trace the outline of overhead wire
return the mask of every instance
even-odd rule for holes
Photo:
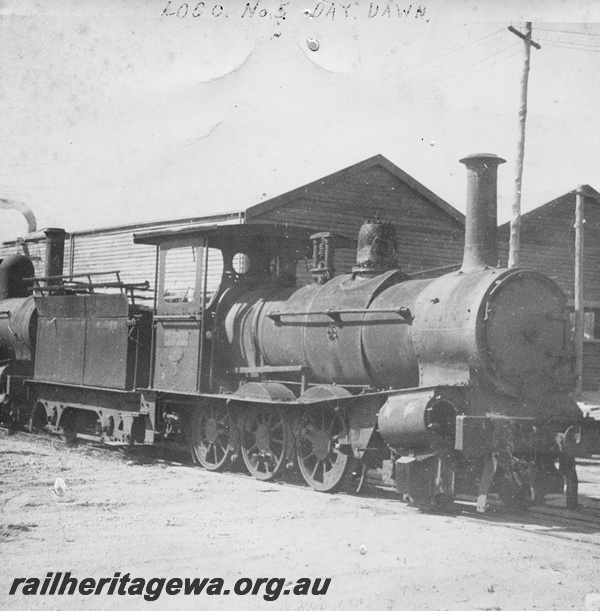
[[[406,69],[400,71],[401,75],[406,75],[415,70],[460,50],[506,31],[504,27],[485,36],[453,49],[441,55],[436,56],[426,61]],[[329,132],[333,129],[339,130],[338,126],[331,125],[326,128],[318,128],[298,139],[295,139],[294,143],[305,141],[311,138],[316,134],[321,134]],[[476,65],[493,57],[499,53],[502,53],[505,49],[473,64],[471,66]],[[389,112],[386,110],[373,113],[369,116],[379,116],[385,112]],[[364,95],[364,88],[361,87],[354,90],[354,91]],[[342,93],[334,97],[347,97],[347,93]],[[392,77],[388,76],[382,80],[388,80]],[[443,78],[448,78],[454,75],[450,75]]]
[[[520,44],[520,42],[516,42],[510,45],[499,51],[489,56],[482,60],[480,60],[458,71],[453,74],[443,78],[439,80],[441,82],[447,79],[462,73],[471,68],[488,61],[493,58],[511,49]],[[485,69],[490,67],[490,66],[483,68]]]
[[[548,37],[545,33],[537,37],[539,41],[544,43],[544,45],[549,47],[592,52],[600,52],[600,44],[594,44],[594,42],[589,40],[592,37],[600,37],[600,32],[576,31],[569,29],[546,28],[542,26],[536,26],[536,32],[548,32],[554,34],[560,34],[564,36],[560,38],[554,37]],[[579,38],[574,38],[578,36],[583,36],[588,40],[583,40]]]
[[[536,31],[540,31],[560,33],[577,35],[590,36],[595,36],[600,37],[600,33],[590,32],[580,32],[568,30],[564,30],[545,28],[536,25]]]
[[[504,56],[501,55],[522,43],[518,41],[482,59],[470,64],[459,70],[445,76],[419,90],[419,92],[432,87],[444,89],[455,85],[518,55],[521,51]],[[17,185],[6,188],[21,189],[43,189],[75,191],[85,191],[97,189],[115,188],[121,186],[140,184],[165,179],[158,172],[149,177],[129,179],[102,184],[102,181],[97,181],[95,185],[77,185],[71,184],[65,187],[57,185]],[[175,148],[177,149],[189,146],[201,140],[205,136],[201,136],[135,150],[83,159],[47,162],[36,165],[50,165],[66,163],[81,163],[106,159],[114,159]],[[476,40],[467,43],[415,65],[402,70],[402,75],[407,75],[422,67],[445,58],[462,50],[506,31],[504,27]],[[545,45],[561,48],[598,52],[593,44],[558,41],[546,38]],[[272,121],[285,116],[289,117],[290,111],[288,107],[285,113],[281,113],[277,116],[270,115],[264,119],[230,127],[221,130],[227,134],[268,121]],[[319,129],[313,130],[293,143],[304,141],[324,132],[339,131],[340,126],[332,123],[325,130]],[[341,92],[321,99],[322,102],[332,101],[341,97],[347,97],[358,91],[362,92],[362,88],[353,88],[348,91]],[[493,60],[493,66],[486,65],[470,73],[472,69]],[[559,30],[557,32],[587,35],[586,33],[568,32]],[[377,116],[387,111],[381,110],[373,114]],[[189,172],[182,172],[177,175],[187,175]],[[388,80],[392,76],[385,76],[383,80]],[[579,48],[584,46],[591,47],[587,49]],[[458,76],[464,74],[461,78],[454,80]],[[545,29],[537,27],[536,31]],[[21,194],[18,190],[15,194]]]
[[[573,45],[578,47],[594,49],[600,49],[600,44],[595,44],[564,39],[549,38],[543,37],[537,37],[537,41],[538,40],[547,44],[552,43],[566,44]]]
[[[564,49],[581,51],[594,53],[595,51],[596,53],[600,52],[600,47],[596,48],[585,48],[580,46],[569,44],[570,43],[561,44],[545,42],[545,46]]]
[[[483,71],[494,67],[497,63],[501,63],[517,55],[520,51],[497,60],[498,56],[519,44],[517,42],[502,49],[455,72],[444,77],[431,86],[437,86],[442,89],[454,85]],[[61,187],[57,185],[20,185],[12,187],[18,189],[32,189],[41,188],[57,190],[63,189],[77,191],[104,188],[119,185],[129,185],[140,184],[163,178],[162,176],[156,175],[139,179],[127,179],[122,181],[112,182],[107,185],[102,184]],[[402,71],[404,74],[422,66],[443,58],[455,52],[505,31],[503,28],[476,40],[451,50],[422,63]],[[457,80],[448,83],[444,82],[475,67],[494,58],[493,66],[485,66]],[[199,139],[198,138],[157,146],[141,150],[157,150],[179,145],[186,146]],[[299,141],[307,140],[313,137],[315,133],[323,133],[323,129],[319,129],[304,135]],[[324,131],[330,131],[340,127],[332,125]],[[332,97],[339,97],[348,93],[343,92]],[[185,175],[189,172],[183,172],[179,175]],[[380,111],[377,115],[388,111]],[[120,157],[124,155],[120,154],[115,156]],[[133,154],[139,151],[132,151]]]
[[[451,79],[481,64],[496,58],[500,55],[520,44],[518,41],[490,55],[438,80],[433,84],[429,84],[424,87],[419,89],[416,93],[421,93],[433,87],[442,89],[449,86],[466,79],[484,70],[491,68],[493,66],[485,66],[475,72],[453,82],[444,84],[447,79]],[[339,125],[332,124],[325,128],[320,127],[313,130],[294,140],[294,146],[301,142],[309,141],[314,138],[316,134],[322,135],[334,131],[338,131],[341,129]],[[111,184],[125,185],[139,184],[151,181],[163,179],[162,175],[154,175],[149,177],[141,179],[127,179],[123,181],[119,181]],[[69,190],[85,190],[99,188],[96,186],[65,187]],[[377,117],[388,112],[385,108],[370,115]],[[519,51],[501,59],[496,63],[500,63],[516,55],[521,52]],[[169,174],[170,178],[179,175],[187,175],[189,172],[182,172],[178,174]],[[489,35],[473,42],[474,43],[490,37]],[[498,30],[491,35],[498,34],[504,30]],[[60,187],[51,186],[54,189],[59,189]],[[466,48],[467,44],[459,48]],[[439,56],[438,59],[444,56]]]
[[[435,83],[430,83],[418,89],[415,94],[418,95],[435,87],[441,89],[449,85],[439,85],[449,78],[453,78],[478,65],[494,58],[514,47],[520,44],[518,41],[507,47],[471,64],[460,70],[435,81]],[[309,133],[304,134],[303,136],[294,140],[295,144],[312,139],[317,134],[321,135],[325,133],[329,133],[333,130],[340,131],[341,128],[337,125],[333,124],[323,128],[318,128]],[[370,114],[370,117],[376,117],[389,112],[387,109],[381,109],[378,111]],[[492,66],[485,66],[483,69],[477,70],[474,74],[490,68]],[[469,74],[461,80],[465,78],[469,78],[472,74]],[[496,34],[506,30],[498,30]],[[505,59],[508,59],[516,54],[513,54]]]
[[[451,74],[446,75],[432,84],[428,84],[425,88],[434,87],[444,89],[455,85],[518,55],[521,51],[504,56],[501,55],[522,43],[518,41],[506,47]],[[102,184],[60,187],[59,185],[20,185],[11,187],[7,185],[3,187],[18,189],[42,189],[84,191],[96,189],[113,188],[117,185],[131,185],[140,184],[165,178],[156,174],[142,179],[136,178]],[[202,136],[141,149],[136,149],[129,152],[78,160],[70,160],[65,163],[71,163],[114,158],[161,150],[188,146],[202,139]],[[485,36],[432,58],[420,64],[409,67],[401,71],[403,75],[408,75],[413,71],[491,37],[507,30],[503,28]],[[600,48],[588,43],[571,41],[560,41],[535,37],[547,46],[575,50],[586,50],[590,52],[599,52]],[[339,125],[332,124],[324,130],[318,129],[304,135],[299,141],[304,141],[314,137],[314,134],[339,130]],[[228,133],[264,122],[273,120],[273,115],[265,119],[222,130]],[[552,30],[536,27],[536,31],[549,31],[567,34],[575,34],[600,36],[600,34],[594,34],[579,32],[569,32],[562,30]],[[324,101],[331,100],[351,95],[353,91],[359,91],[357,88],[322,99]],[[493,66],[485,65],[473,72],[468,71],[493,59]],[[187,171],[168,176],[187,175]],[[469,73],[456,80],[451,80],[466,72]],[[57,161],[39,165],[47,165],[64,162]],[[384,110],[375,113],[375,116],[383,114]],[[386,76],[384,81],[392,77]],[[285,113],[280,113],[280,118]]]
[[[450,83],[446,83],[443,87],[448,87],[463,81],[489,68],[489,66],[486,66],[475,72],[457,80]],[[512,58],[522,54],[522,52],[519,48],[519,50],[499,60],[495,63],[499,64]]]
[[[419,89],[417,93],[421,93],[432,88],[436,88],[443,89],[450,84],[444,82],[457,76],[475,67],[492,59],[494,59],[494,64],[487,66],[468,74],[464,77],[458,80],[457,82],[461,81],[487,69],[492,68],[495,64],[500,63],[506,59],[513,56],[514,54],[502,59],[498,61],[497,57],[521,43],[515,42],[507,47],[469,65],[438,80],[434,83],[429,83],[425,86]]]
[[[189,146],[206,137],[206,134],[189,139],[181,140],[154,146],[117,153],[87,158],[51,161],[36,163],[37,166],[78,163],[84,163],[106,159],[114,159],[172,148],[181,148]],[[424,66],[503,32],[504,27],[482,37],[453,49],[419,64],[402,70],[403,73],[409,73]],[[264,119],[257,120],[232,127],[219,130],[225,133],[256,126],[262,123],[269,122],[289,116],[289,112],[276,115],[270,115]],[[341,97],[347,97],[354,93],[363,91],[363,87],[357,87],[350,90],[326,97],[321,98],[322,103],[330,102]],[[0,164],[0,167],[20,167],[28,164],[18,163],[16,164]],[[300,102],[296,108],[301,108]]]
[[[419,68],[432,62],[443,58],[449,55],[465,48],[473,44],[480,42],[498,34],[506,30],[502,28],[499,30],[497,30],[483,37],[451,50],[446,53],[442,54],[415,66],[414,66],[408,70],[413,70]]]
[[[551,43],[566,43],[575,45],[583,47],[588,47],[598,49],[600,49],[600,44],[594,44],[583,42],[579,42],[574,40],[570,40],[551,38],[539,37],[538,40],[539,40]]]

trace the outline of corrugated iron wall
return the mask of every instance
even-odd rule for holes
[[[65,257],[65,273],[94,273],[112,271],[119,271],[122,280],[126,282],[142,282],[147,280],[153,285],[155,280],[156,248],[149,245],[133,244],[132,231],[92,235],[87,234],[79,235],[75,234],[72,239],[73,255],[69,254],[69,258]]]
[[[31,239],[12,241],[0,244],[0,260],[14,253],[27,255],[33,262],[36,276],[43,276],[45,273],[45,259],[46,245],[45,236],[41,234],[41,237],[35,237]],[[65,254],[65,258],[69,255]]]
[[[67,249],[70,256],[65,255],[65,273],[90,273],[110,271],[119,271],[121,279],[126,282],[141,282],[148,281],[154,287],[156,264],[156,246],[133,243],[133,234],[143,229],[154,229],[221,224],[234,224],[240,222],[240,216],[236,213],[208,217],[192,219],[122,227],[86,232],[75,232],[67,240],[72,247]]]
[[[64,274],[74,274],[119,271],[121,279],[126,282],[143,282],[147,280],[153,287],[155,280],[156,246],[133,243],[133,234],[137,231],[150,228],[174,228],[179,226],[225,224],[240,223],[240,216],[236,213],[201,218],[109,228],[92,231],[75,232],[65,236]],[[45,276],[45,266],[46,246],[45,235],[41,232],[28,238],[0,244],[0,259],[14,253],[24,254],[30,257],[34,264],[36,276]]]

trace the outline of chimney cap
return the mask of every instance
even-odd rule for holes
[[[497,166],[506,162],[506,160],[494,154],[488,153],[481,153],[479,154],[475,154],[469,155],[459,160],[459,162],[464,164],[468,166],[475,162],[480,161],[478,162],[496,163]]]
[[[44,234],[48,235],[52,234],[55,235],[59,235],[66,234],[66,232],[63,228],[59,228],[49,227],[42,230],[41,230]]]

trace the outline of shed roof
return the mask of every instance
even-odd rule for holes
[[[379,154],[263,202],[231,212],[187,218],[145,222],[112,226],[67,232],[72,236],[77,237],[105,235],[126,232],[132,233],[149,229],[185,227],[196,227],[208,224],[227,224],[248,221],[252,223],[254,218],[278,207],[282,207],[325,187],[331,187],[337,182],[357,175],[372,168],[382,168],[398,179],[440,209],[455,221],[464,226],[466,217],[451,205],[383,156]],[[8,240],[2,244],[13,245],[22,240],[33,241],[43,238],[43,232],[39,231],[18,240]]]
[[[600,204],[600,193],[589,185],[584,184],[567,192],[527,212],[522,214],[522,219],[523,223],[529,223],[533,222],[537,223],[541,220],[549,220],[549,217],[553,215],[557,209],[574,202],[577,193],[580,192],[587,198],[592,199]],[[510,226],[510,220],[498,226],[500,231],[506,231]]]
[[[310,193],[310,192],[328,185],[353,176],[373,167],[380,167],[386,170],[420,194],[462,225],[465,225],[465,216],[451,205],[431,191],[382,155],[379,154],[307,184],[265,201],[247,208],[245,213],[247,220],[287,204]]]

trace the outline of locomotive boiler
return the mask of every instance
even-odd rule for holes
[[[32,430],[46,430],[71,439],[81,437],[111,444],[148,444],[186,438],[195,461],[208,470],[225,470],[240,461],[256,479],[271,480],[295,469],[317,491],[360,490],[368,471],[375,469],[407,499],[424,508],[445,507],[458,497],[476,500],[479,511],[485,511],[491,493],[506,504],[527,505],[566,488],[568,506],[577,506],[576,455],[591,443],[582,415],[570,394],[573,389],[571,330],[566,300],[558,285],[537,272],[497,267],[496,222],[497,166],[505,161],[494,155],[475,155],[463,159],[468,175],[466,240],[462,267],[449,273],[409,276],[400,269],[393,226],[375,219],[364,224],[358,238],[357,263],[350,274],[335,275],[335,250],[355,243],[331,232],[314,233],[294,226],[239,225],[147,231],[134,235],[134,242],[157,246],[157,283],[152,305],[139,297],[145,286],[84,278],[51,276],[34,280],[22,257],[9,268],[21,279],[18,297],[12,288],[0,303],[0,345],[7,369],[2,370],[4,417],[27,422]],[[297,288],[295,276],[297,262],[312,258],[312,284]],[[23,296],[23,282],[33,282],[33,297]]]

